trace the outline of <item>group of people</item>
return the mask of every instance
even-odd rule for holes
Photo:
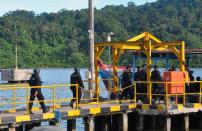
[[[30,91],[29,109],[29,113],[32,114],[33,114],[32,109],[33,103],[36,97],[38,98],[40,104],[43,111],[43,113],[47,113],[49,110],[50,109],[46,107],[44,101],[44,97],[41,91],[41,87],[43,82],[42,82],[39,73],[40,75],[40,69],[34,69],[33,73],[30,78],[29,81],[29,85],[32,87]],[[78,102],[80,103],[81,98],[82,94],[82,90],[84,89],[84,85],[79,71],[79,68],[74,68],[74,72],[71,75],[71,76],[70,80],[71,84],[78,84],[79,88],[78,89]],[[70,105],[73,109],[73,104],[75,103],[76,99],[76,86],[71,86],[70,88],[72,92],[73,96],[73,97],[70,103]]]
[[[138,82],[136,84],[136,90],[137,94],[139,93],[140,95],[137,95],[137,100],[142,100],[144,101],[146,97],[142,94],[140,93],[147,93],[147,82],[146,84],[147,78],[147,73],[146,66],[144,63],[141,67],[139,66],[136,67],[137,70],[136,71],[134,74],[134,78],[133,76],[132,78],[132,65],[129,64],[126,68],[126,69],[127,70],[123,71],[122,78],[121,86],[123,91],[122,94],[122,99],[126,99],[125,100],[129,98],[132,99],[134,98],[133,83],[132,81],[134,81]],[[154,69],[151,73],[151,81],[153,81],[157,82],[162,81],[162,77],[160,71],[159,71],[157,66],[155,64]],[[161,89],[161,84],[153,83],[152,85],[153,93],[160,93],[162,88]],[[133,80],[131,79],[133,78]]]
[[[190,83],[186,83],[185,88],[186,88],[186,92],[187,94],[192,93],[199,93],[200,91],[200,86],[201,86],[199,81],[201,81],[201,77],[198,76],[198,78],[197,76],[195,80],[195,78],[193,74],[194,74],[194,71],[190,70],[190,68],[186,66],[186,70],[188,74],[188,76]],[[187,96],[189,102],[193,103],[197,103],[199,100],[199,95],[193,94],[189,95],[188,94],[188,98]],[[192,83],[194,82],[192,81],[198,81],[196,82]]]
[[[127,100],[128,98],[133,100],[134,96],[134,90],[133,81],[136,81],[137,100],[140,100],[145,101],[147,90],[147,85],[146,80],[147,82],[147,75],[146,66],[144,63],[140,68],[138,65],[136,72],[134,72],[134,77],[132,77],[132,65],[129,64],[123,72],[121,85],[122,91],[121,98]],[[37,96],[44,114],[50,110],[45,106],[44,101],[44,97],[41,91],[40,85],[41,87],[42,83],[42,82],[39,75],[40,71],[39,69],[34,69],[34,72],[30,78],[29,83],[30,86],[32,86],[30,93],[29,110],[30,114],[34,114],[32,112],[32,108],[34,100]],[[151,73],[151,77],[150,79],[152,83],[152,93],[157,94],[162,94],[163,92],[163,86],[161,83],[157,83],[163,81],[160,71],[159,71],[157,66],[155,64],[154,69]],[[71,75],[71,76],[70,80],[71,84],[78,84],[79,88],[78,89],[78,102],[79,104],[82,96],[82,90],[84,89],[84,85],[79,71],[79,68],[74,68],[74,72]],[[189,93],[195,93],[200,92],[200,82],[196,83],[187,83],[186,86],[186,92]],[[71,99],[70,105],[73,109],[73,106],[76,100],[76,86],[71,86],[70,88],[72,92],[73,96],[72,101]],[[187,67],[186,66],[186,70],[188,73],[189,79],[190,81],[194,81],[193,71],[192,71]],[[198,99],[195,98],[199,96],[193,95],[192,95],[187,98],[191,101],[189,102],[194,102]],[[172,66],[172,68],[168,70],[170,71],[174,71],[176,70],[174,66]],[[196,79],[197,81],[201,81],[201,77],[197,77]],[[34,86],[38,86],[36,87],[34,89]]]

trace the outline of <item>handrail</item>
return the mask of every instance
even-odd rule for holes
[[[157,98],[161,98],[167,110],[169,109],[169,106],[171,106],[170,102],[170,98],[173,97],[176,99],[175,104],[181,103],[185,107],[188,102],[186,98],[195,97],[197,97],[197,102],[195,103],[200,103],[201,105],[202,89],[202,81],[178,82],[180,81],[172,82],[168,82],[146,81],[135,81],[130,85],[126,87],[119,87],[118,91],[117,89],[116,92],[120,93],[121,95],[124,90],[131,88],[133,92],[133,99],[128,99],[124,100],[119,98],[116,100],[100,101],[99,96],[107,91],[108,91],[109,94],[113,94],[114,90],[112,89],[99,89],[98,92],[94,91],[95,90],[87,91],[85,92],[89,92],[97,94],[98,95],[94,98],[90,99],[86,98],[81,99],[81,101],[83,101],[94,102],[90,104],[95,104],[100,108],[100,104],[109,104],[114,103],[129,102],[135,104],[133,105],[139,104],[139,100],[141,100],[141,103],[146,104],[153,105],[154,103],[152,101]],[[9,91],[10,93],[9,95],[4,97],[0,97],[0,105],[4,105],[2,106],[8,105],[10,111],[15,111],[18,105],[20,105],[25,104],[25,106],[28,113],[29,97],[29,90],[32,88],[40,88],[45,89],[51,93],[53,94],[48,99],[44,100],[45,103],[50,105],[53,109],[54,112],[62,102],[70,102],[72,98],[76,100],[76,104],[75,109],[79,109],[79,106],[88,106],[89,104],[90,103],[79,103],[79,86],[76,84],[58,84],[60,85],[55,85],[35,86],[31,87],[27,85],[21,86],[23,85],[19,85],[5,86],[6,87],[0,86],[0,93],[2,92]],[[65,92],[68,94],[72,94],[69,89],[65,87],[69,87],[71,86],[75,86],[76,90],[76,97],[74,98],[69,97],[71,96],[62,96],[60,99],[57,95],[57,93],[61,90],[57,90],[61,88],[66,88],[61,92]],[[148,97],[148,90],[146,88],[146,92],[140,92],[139,89],[141,84],[150,84],[152,92],[149,95],[151,95],[152,96]],[[195,92],[186,91],[187,86],[190,86],[196,84],[196,83],[200,85],[199,90]],[[176,84],[181,85],[182,90],[179,94],[179,92],[170,92],[171,87]],[[154,92],[153,90],[155,89],[154,84],[158,84],[161,85],[162,92]],[[178,102],[178,97],[182,97],[182,102]],[[146,102],[141,98],[145,98],[149,97],[147,102]],[[104,80],[102,79],[98,79],[100,80],[96,83],[100,85],[101,80]],[[110,81],[108,82],[113,81],[112,79],[103,79]],[[19,96],[19,91],[23,92]],[[148,103],[148,101],[152,102],[153,103]],[[37,100],[37,103],[41,102]],[[161,104],[163,103],[158,103]]]

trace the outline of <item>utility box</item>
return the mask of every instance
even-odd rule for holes
[[[172,83],[167,83],[167,87],[169,95],[170,94],[182,94],[184,92],[185,88],[185,83],[184,85],[185,80],[185,76],[184,72],[180,71],[167,71],[169,72],[164,72],[163,74],[163,78],[164,82],[170,82]],[[166,83],[165,86],[166,88]]]

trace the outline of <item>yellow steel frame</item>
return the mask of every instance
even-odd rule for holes
[[[99,73],[98,75],[99,68],[97,63],[100,56],[106,47],[110,46],[112,47],[113,63],[113,74],[114,86],[113,90],[115,94],[116,93],[118,88],[117,82],[118,84],[117,69],[117,63],[120,55],[124,53],[125,49],[126,50],[143,51],[145,54],[147,58],[147,81],[150,81],[151,72],[151,68],[152,60],[151,55],[152,51],[171,51],[178,59],[180,63],[180,69],[181,71],[185,71],[185,64],[184,66],[185,60],[185,43],[184,41],[178,42],[163,42],[159,39],[151,34],[147,32],[143,32],[143,33],[132,38],[128,40],[126,41],[128,42],[112,42],[96,43],[95,46],[95,71],[96,69],[95,78],[97,84],[99,79]],[[150,98],[152,97],[151,92],[151,86],[152,85],[148,84],[148,97]],[[94,92],[99,92],[99,86],[100,85],[96,84],[96,91]]]

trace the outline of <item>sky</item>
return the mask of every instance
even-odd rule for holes
[[[88,0],[0,0],[1,4],[0,5],[0,14],[1,16],[7,12],[17,10],[17,9],[24,10],[33,11],[38,14],[39,13],[46,12],[50,13],[51,12],[56,12],[62,9],[74,10],[79,9],[87,8],[88,6]],[[137,5],[141,5],[146,3],[147,2],[153,2],[157,0],[93,0],[95,8],[101,8],[107,5],[121,5],[119,4],[127,5],[127,3],[132,1],[133,2]]]

